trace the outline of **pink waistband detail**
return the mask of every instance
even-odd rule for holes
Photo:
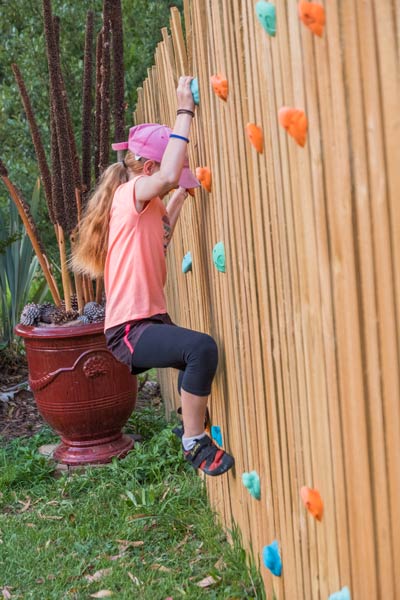
[[[134,351],[134,350],[128,338],[128,335],[131,327],[130,324],[127,324],[125,328],[125,334],[124,339],[123,337],[125,343],[129,349],[132,355]]]

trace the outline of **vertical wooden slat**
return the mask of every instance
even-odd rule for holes
[[[324,1],[327,19],[323,37],[316,37],[298,20],[297,1],[277,2],[277,36],[271,39],[256,20],[253,1],[184,0],[185,41],[177,9],[171,11],[171,36],[163,29],[163,40],[156,48],[155,63],[138,95],[136,122],[157,121],[174,126],[177,78],[184,72],[198,77],[201,99],[192,127],[189,151],[191,166],[210,166],[214,177],[211,195],[200,189],[185,203],[169,249],[167,293],[170,313],[177,323],[212,334],[220,347],[220,362],[209,403],[213,422],[222,428],[225,446],[235,454],[236,468],[226,476],[206,482],[210,499],[226,527],[240,526],[245,544],[259,563],[262,547],[277,538],[283,559],[282,578],[276,578],[260,564],[268,595],[281,599],[325,599],[346,584],[354,597],[396,598],[400,589],[400,576],[394,559],[400,552],[400,405],[399,400],[400,306],[399,111],[399,7],[395,0]],[[310,122],[306,147],[300,148],[278,123],[277,112],[282,105],[304,109]],[[302,484],[319,489],[325,505],[323,521],[319,524],[306,511],[298,495]],[[159,371],[168,413],[179,404],[175,372]],[[265,153],[259,156],[246,138],[245,125],[252,120],[264,129]],[[261,479],[262,501],[253,500],[240,481],[244,471],[257,470]],[[213,94],[209,77],[218,71],[228,76],[230,92],[226,104]],[[220,240],[226,244],[227,272],[220,274],[212,263],[212,247]],[[182,255],[191,250],[194,270],[185,275],[181,272]]]

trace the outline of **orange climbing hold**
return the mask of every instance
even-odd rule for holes
[[[323,6],[319,4],[312,2],[304,1],[300,1],[298,6],[299,12],[299,16],[301,20],[312,32],[320,37],[322,37],[323,32],[326,19],[325,16],[325,10]]]
[[[296,141],[300,146],[304,147],[307,138],[308,120],[303,110],[286,107],[282,107],[279,111],[279,122]]]
[[[211,192],[212,182],[212,178],[210,169],[207,167],[197,167],[196,170],[196,176],[197,178],[200,182],[202,186],[207,192]]]
[[[224,76],[220,74],[212,75],[210,79],[211,81],[212,87],[216,95],[220,97],[222,100],[226,101],[228,96],[228,81]]]
[[[186,191],[193,197],[195,197],[195,189],[193,188],[188,188]]]
[[[316,489],[312,489],[305,486],[301,488],[300,493],[302,500],[307,509],[318,521],[322,521],[323,509],[323,503],[319,493]]]
[[[260,154],[264,153],[263,152],[264,139],[263,138],[263,132],[261,128],[253,123],[248,123],[246,126],[246,132],[251,143]]]

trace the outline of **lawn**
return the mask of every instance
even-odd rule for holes
[[[161,407],[150,407],[134,413],[128,426],[144,438],[126,458],[101,468],[92,468],[54,478],[54,465],[37,452],[40,445],[55,441],[48,429],[30,438],[18,438],[0,447],[0,591],[4,598],[48,600],[81,600],[93,597],[112,597],[120,599],[160,600],[185,598],[192,600],[205,598],[226,600],[258,598],[265,599],[261,578],[254,565],[248,565],[237,531],[232,531],[233,545],[229,544],[209,506],[203,482],[182,458],[178,440],[172,432],[173,424],[165,423]]]

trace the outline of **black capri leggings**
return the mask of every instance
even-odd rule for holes
[[[132,358],[132,367],[146,369],[172,367],[180,370],[178,381],[178,390],[181,394],[181,387],[189,393],[200,396],[208,396],[211,390],[211,386],[216,370],[218,362],[218,351],[217,346],[213,338],[207,334],[168,324],[152,324],[143,331],[136,345]]]

